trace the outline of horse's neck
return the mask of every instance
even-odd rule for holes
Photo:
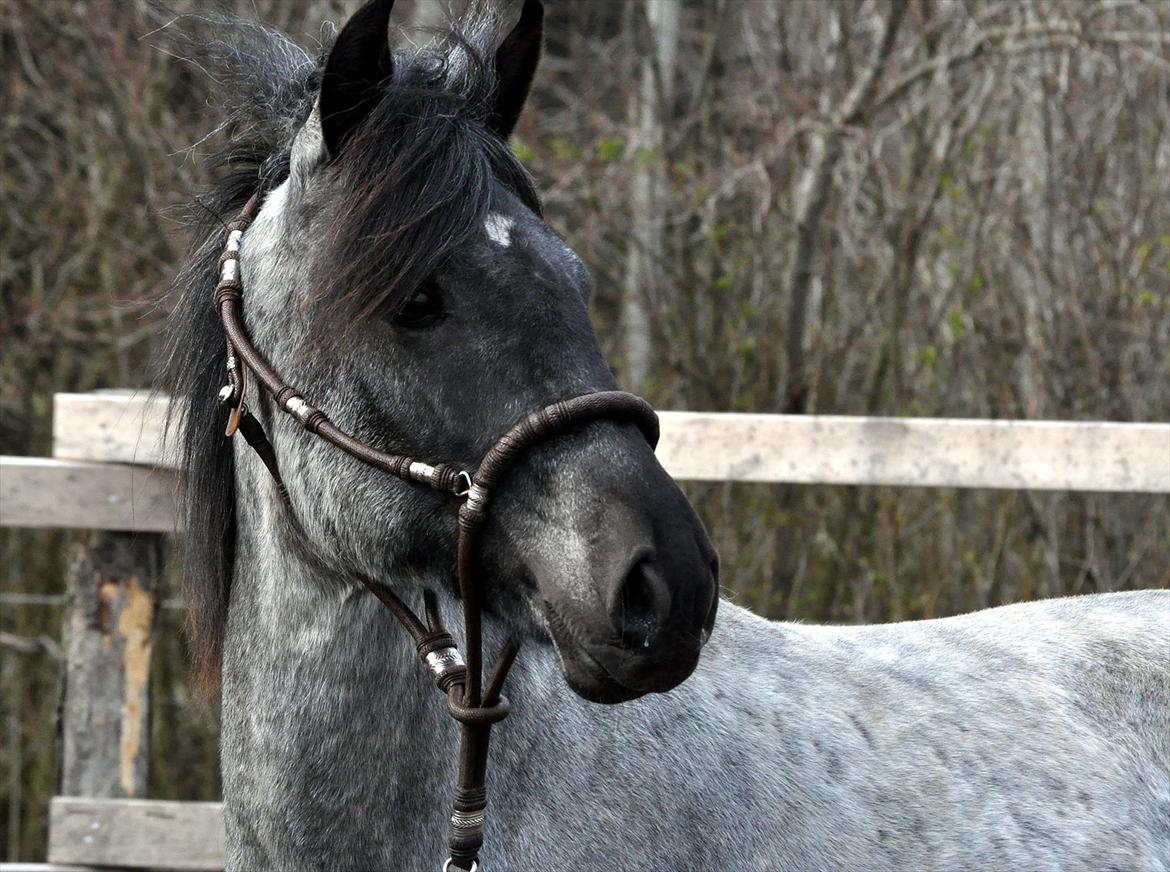
[[[242,490],[238,505],[237,546],[225,652],[221,749],[225,800],[238,826],[230,828],[236,867],[261,860],[275,866],[311,845],[349,845],[369,847],[369,834],[387,831],[386,815],[407,807],[419,810],[400,820],[443,819],[457,733],[405,630],[366,589],[322,570],[287,533],[277,504],[247,494],[265,491],[263,483],[254,491]],[[421,612],[418,583],[398,592]],[[275,846],[287,845],[288,858],[258,852]],[[397,824],[386,837],[397,842],[409,836]],[[341,865],[360,866],[373,858],[356,854]],[[455,602],[445,601],[444,616],[455,622]]]

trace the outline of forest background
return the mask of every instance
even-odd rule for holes
[[[621,383],[664,409],[912,416],[1140,421],[1170,421],[1170,2],[1142,0],[546,0],[546,56],[512,146],[542,187],[548,218],[586,260],[598,281],[592,311],[604,349]],[[0,0],[0,454],[48,455],[53,392],[152,385],[151,352],[166,313],[158,303],[185,246],[176,208],[209,182],[199,163],[218,123],[197,58],[175,59],[152,33],[166,20],[142,0]],[[936,617],[1030,598],[1170,585],[1170,501],[1165,496],[899,488],[687,483],[722,556],[724,582],[734,600],[771,618],[854,622]],[[81,534],[0,528],[0,858],[43,858],[47,801],[55,789],[63,579]],[[216,715],[187,692],[179,592],[171,577],[154,660],[152,797],[194,799],[217,797]],[[281,27],[312,52],[357,3],[316,0],[240,0],[222,5]],[[409,28],[440,25],[444,15],[437,0],[401,0],[397,22]],[[179,12],[208,3],[173,0]]]

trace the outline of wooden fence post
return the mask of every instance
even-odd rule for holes
[[[65,683],[60,727],[62,747],[60,793],[69,796],[116,798],[142,797],[146,795],[149,757],[150,670],[153,632],[157,608],[163,537],[159,534],[100,531],[92,533],[70,571],[67,585],[70,599],[65,630]]]

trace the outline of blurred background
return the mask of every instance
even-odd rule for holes
[[[620,383],[665,409],[911,416],[1170,421],[1170,3],[1155,0],[546,0],[546,57],[512,145],[544,191],[548,218],[590,265],[597,280],[593,318]],[[0,455],[49,455],[53,392],[152,385],[150,355],[165,313],[157,302],[186,244],[175,209],[208,182],[199,159],[217,122],[196,57],[180,63],[146,37],[165,20],[139,0],[0,0]],[[689,492],[722,555],[724,582],[734,600],[771,618],[844,622],[928,618],[1037,597],[1170,585],[1170,501],[1165,496],[688,483]],[[0,528],[0,858],[43,858],[47,800],[55,791],[64,577],[84,534]],[[217,798],[216,712],[188,693],[179,591],[170,578],[153,658],[151,797]],[[276,24],[315,54],[325,20],[340,21],[359,4],[318,0],[242,0],[222,5]],[[441,25],[444,10],[436,0],[400,0],[397,21],[408,27]],[[209,4],[174,0],[176,12]]]

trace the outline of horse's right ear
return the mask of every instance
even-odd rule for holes
[[[331,158],[337,157],[349,137],[376,103],[382,84],[392,76],[393,63],[388,34],[389,17],[395,0],[370,0],[351,17],[337,37],[331,49],[322,74],[319,109],[324,144]]]

